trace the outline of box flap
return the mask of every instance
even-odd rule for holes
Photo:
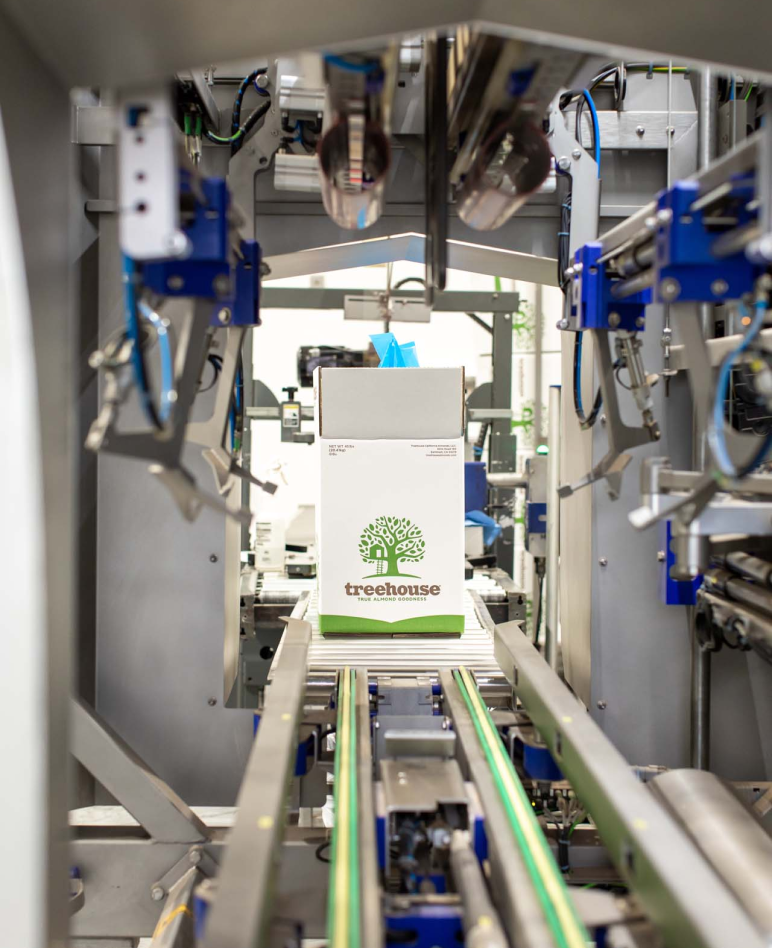
[[[362,368],[317,368],[314,388],[317,400],[317,423],[320,437],[330,439],[447,439],[461,437],[464,429],[464,367],[448,368],[392,368],[384,369]]]

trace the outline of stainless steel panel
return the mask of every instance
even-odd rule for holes
[[[75,501],[73,433],[77,419],[74,378],[76,331],[70,273],[76,234],[68,219],[70,197],[75,193],[71,178],[68,92],[31,48],[3,9],[0,15],[0,330],[3,340],[0,374],[0,413],[4,443],[4,461],[0,478],[0,520],[4,541],[0,596],[3,606],[3,631],[0,637],[0,734],[4,778],[0,785],[0,807],[7,816],[3,839],[4,859],[0,868],[0,926],[3,944],[33,948],[61,947],[66,940],[68,907],[66,801],[69,768],[67,714],[70,687],[73,613]]]
[[[714,1],[703,6],[698,24],[670,0],[655,0],[615,12],[604,0],[589,0],[580,19],[571,0],[555,0],[547,6],[533,0],[514,5],[506,0],[425,0],[420,4],[400,2],[352,9],[347,0],[331,0],[322,8],[310,8],[305,0],[287,0],[263,11],[259,30],[244,27],[251,23],[252,6],[244,0],[232,3],[226,12],[200,0],[168,0],[162,5],[128,3],[116,5],[84,0],[65,0],[53,8],[44,0],[3,0],[3,5],[47,63],[69,85],[124,83],[163,77],[176,69],[249,57],[265,57],[309,48],[343,48],[362,39],[398,34],[412,35],[435,27],[465,22],[568,48],[593,52],[605,59],[627,56],[647,60],[653,50],[693,65],[704,62],[744,67],[770,79],[766,37],[772,30],[772,12],[763,4],[754,8],[754,30],[737,30],[736,9]]]
[[[387,812],[432,813],[444,804],[468,804],[468,796],[457,761],[434,758],[411,759],[381,760],[380,767],[385,807]]]

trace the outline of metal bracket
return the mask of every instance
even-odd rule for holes
[[[612,500],[618,499],[621,489],[622,474],[632,458],[625,451],[650,442],[649,431],[643,427],[634,428],[624,424],[621,419],[614,376],[614,366],[611,356],[609,332],[584,331],[593,333],[594,347],[607,421],[609,450],[597,465],[586,475],[571,485],[562,485],[558,490],[559,497],[564,498],[589,485],[603,478],[607,481],[608,494]]]
[[[202,875],[211,878],[215,878],[219,871],[219,865],[212,855],[201,845],[195,845],[190,847],[186,854],[173,864],[167,872],[158,880],[152,884],[150,894],[155,901],[160,901],[165,897],[187,872],[194,868],[198,870]]]

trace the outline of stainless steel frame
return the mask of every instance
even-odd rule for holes
[[[661,932],[666,945],[679,948],[723,948],[738,943],[748,948],[762,948],[766,941],[704,861],[693,843],[636,778],[631,768],[514,622],[495,627],[495,652],[501,668],[576,793],[593,818],[601,838],[622,877],[627,880]]]

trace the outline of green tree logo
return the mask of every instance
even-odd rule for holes
[[[419,578],[414,574],[400,573],[399,564],[405,562],[417,562],[423,559],[425,554],[425,543],[421,529],[406,518],[379,516],[362,531],[359,544],[359,553],[365,563],[376,564],[376,572],[365,578],[381,576],[405,576],[411,578]]]

